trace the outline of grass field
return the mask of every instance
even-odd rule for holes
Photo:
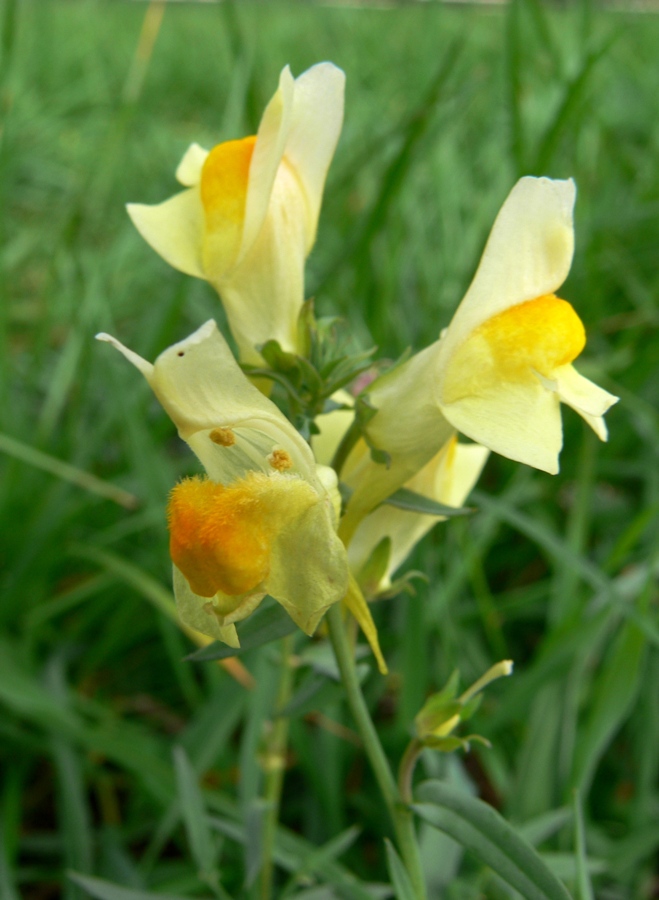
[[[122,208],[127,201],[154,203],[174,193],[174,169],[190,141],[207,146],[252,132],[286,62],[295,74],[326,58],[347,71],[346,123],[327,186],[318,239],[307,268],[307,288],[323,314],[339,311],[364,347],[375,342],[389,357],[435,340],[468,286],[496,211],[520,174],[576,178],[576,259],[562,294],[579,312],[589,335],[580,370],[622,399],[609,415],[610,442],[601,446],[573,412],[566,410],[561,474],[553,477],[492,456],[473,500],[477,514],[437,526],[409,562],[430,580],[374,609],[391,675],[370,671],[364,687],[389,757],[399,759],[422,701],[458,668],[467,684],[504,656],[516,660],[515,675],[491,687],[471,726],[493,743],[464,754],[424,754],[422,769],[481,795],[527,836],[578,900],[648,900],[659,895],[659,629],[657,577],[659,570],[659,228],[659,17],[576,6],[551,10],[532,0],[494,8],[422,4],[379,10],[291,3],[168,4],[160,24],[157,7],[92,0],[5,1],[1,68],[0,249],[0,624],[0,896],[3,900],[67,898],[258,897],[246,883],[260,864],[257,822],[263,806],[261,746],[274,720],[277,656],[275,644],[242,657],[255,683],[246,688],[215,664],[183,661],[193,647],[171,617],[170,569],[164,513],[168,490],[196,465],[144,383],[93,335],[108,330],[148,359],[222,310],[210,286],[171,270],[138,236]],[[384,842],[388,821],[337,685],[327,684],[321,696],[292,713],[276,860],[276,896],[325,900],[388,895],[366,886],[388,881]],[[472,855],[428,827],[421,841],[431,897],[464,900],[517,897]],[[308,639],[298,635],[296,687],[308,673]],[[66,877],[67,870],[115,883],[133,894]]]

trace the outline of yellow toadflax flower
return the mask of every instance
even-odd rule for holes
[[[221,143],[208,152],[196,144],[191,145],[177,169],[176,177],[187,189],[158,205],[128,204],[128,212],[141,235],[169,264],[187,274],[208,280],[220,294],[243,361],[258,364],[261,360],[255,346],[275,338],[286,351],[297,350],[297,320],[304,298],[304,261],[314,244],[325,179],[342,127],[345,75],[331,63],[320,63],[294,80],[288,67],[281,72],[278,88],[265,110],[256,136]]]
[[[516,184],[497,216],[474,279],[446,331],[438,341],[373,383],[368,391],[371,404],[379,411],[366,426],[371,443],[390,454],[390,467],[373,463],[358,443],[347,462],[347,470],[354,469],[357,488],[352,497],[341,529],[345,539],[351,535],[365,513],[396,489],[433,456],[454,428],[497,453],[551,473],[558,472],[558,455],[562,445],[561,400],[575,409],[603,441],[608,437],[602,416],[618,399],[579,374],[571,365],[585,346],[585,328],[571,304],[555,295],[570,272],[574,243],[572,214],[575,197],[575,182],[525,177]]]
[[[495,222],[474,280],[438,345],[434,376],[438,409],[455,428],[498,453],[553,474],[558,472],[558,455],[562,446],[561,401],[572,407],[604,441],[608,437],[603,415],[618,399],[579,374],[571,365],[586,345],[585,328],[571,304],[555,295],[569,273],[574,249],[573,210],[576,190],[573,182],[527,177],[520,180],[510,193]]]
[[[238,647],[235,623],[248,616],[268,593],[279,601],[300,628],[310,635],[329,606],[343,598],[348,588],[348,570],[345,550],[335,531],[336,520],[329,469],[318,470],[309,446],[277,408],[246,379],[213,321],[209,321],[188,338],[166,349],[152,365],[106,333],[97,337],[112,344],[140,370],[185,440],[202,463],[209,477],[185,479],[172,490],[168,510],[175,594],[181,621],[199,631]]]

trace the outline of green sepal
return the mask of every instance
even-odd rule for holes
[[[391,455],[375,445],[370,438],[367,429],[368,424],[377,412],[377,408],[373,406],[367,393],[363,393],[357,397],[355,405],[355,420],[367,445],[369,448],[372,460],[376,463],[384,465],[388,468],[391,464]]]
[[[423,741],[432,736],[443,737],[448,736],[434,734],[453,718],[459,717],[463,706],[458,700],[443,700],[435,694],[424,706],[414,719],[417,737]]]
[[[278,341],[273,338],[261,345],[257,346],[257,349],[270,368],[274,371],[285,373],[294,371],[299,366],[299,357],[292,353],[282,349]]]
[[[459,749],[468,751],[469,747],[467,739],[465,739],[452,735],[444,737],[436,737],[429,734],[426,738],[420,739],[422,744],[427,748],[449,753]]]

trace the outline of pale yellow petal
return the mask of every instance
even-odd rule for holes
[[[353,571],[358,573],[368,560],[376,546],[386,537],[390,537],[391,549],[388,568],[380,587],[388,586],[391,576],[402,564],[419,541],[441,518],[399,509],[385,503],[365,517],[357,529],[348,547],[348,557]],[[457,508],[463,504],[476,482],[488,457],[489,450],[477,444],[459,444],[453,436],[430,462],[405,485],[407,489],[445,505]]]
[[[345,434],[354,421],[354,411],[350,409],[337,409],[328,413],[324,413],[316,418],[315,423],[319,429],[319,433],[311,436],[311,447],[318,462],[325,465],[330,465]],[[350,406],[354,405],[354,397],[344,390],[335,393],[331,398],[336,402]]]
[[[601,388],[575,370],[573,366],[567,365],[556,369],[553,374],[556,384],[556,388],[561,400],[570,406],[581,415],[595,417],[600,417],[620,399]]]
[[[479,394],[471,394],[449,405],[441,407],[442,412],[455,428],[473,440],[504,456],[553,474],[559,472],[558,455],[562,446],[562,428],[558,395],[544,387],[537,382],[505,383],[492,383],[489,387],[484,386]]]
[[[268,591],[286,610],[299,627],[307,634],[312,634],[328,608],[344,596],[348,585],[348,568],[345,548],[334,530],[333,515],[328,497],[324,497],[296,518],[291,519],[278,538],[270,574],[266,582]]]
[[[199,597],[193,593],[182,573],[174,565],[173,570],[173,583],[178,613],[182,623],[201,633],[223,642],[232,647],[238,648],[240,644],[234,624],[221,625],[207,598]]]
[[[543,178],[524,177],[517,182],[504,203],[495,221],[477,271],[471,284],[442,339],[442,353],[444,360],[470,332],[486,320],[510,307],[541,296],[555,293],[568,275],[573,255],[574,239],[572,216],[576,190],[573,180],[562,181]]]
[[[288,65],[281,72],[278,88],[265,110],[260,123],[250,167],[242,240],[237,260],[238,265],[249,252],[261,229],[267,212],[276,175],[282,159],[292,120],[294,100],[294,81]]]
[[[256,347],[271,339],[277,340],[285,351],[295,352],[298,348],[298,318],[304,299],[305,217],[304,199],[299,184],[288,167],[282,163],[277,174],[269,199],[269,206],[258,235],[240,261],[214,284],[221,296],[232,333],[239,347],[241,361],[254,364],[263,364]]]
[[[299,475],[315,487],[319,486],[314,458],[309,446],[275,405],[250,383],[236,362],[227,343],[211,319],[186,339],[165,350],[152,366],[113,339],[111,343],[142,372],[165,410],[173,421],[182,437],[196,454],[213,480],[226,483],[252,470],[271,471],[272,466],[268,458],[276,448],[285,448],[291,459],[291,473]]]
[[[202,251],[204,227],[203,209],[197,188],[190,188],[157,205],[127,204],[127,210],[136,228],[149,245],[172,266],[186,274],[201,278],[205,278],[202,260]]]
[[[334,527],[337,528],[341,512],[342,500],[339,489],[337,472],[329,466],[318,464],[316,467],[317,477],[325,490],[330,501],[330,505]]]
[[[389,454],[389,464],[374,462],[363,439],[355,445],[340,473],[341,478],[353,491],[340,527],[341,536],[348,543],[361,519],[387,497],[401,487],[431,459],[447,441],[454,429],[438,407],[434,394],[437,344],[415,355],[409,360],[373,382],[367,393],[371,403],[378,411],[366,426],[369,438],[375,447]]]
[[[186,187],[192,187],[198,185],[201,179],[201,173],[203,165],[209,152],[196,143],[192,143],[187,149],[177,168],[175,177],[180,183]]]
[[[314,243],[326,176],[337,145],[343,122],[345,79],[343,71],[332,64],[325,62],[313,66],[296,79],[292,121],[284,153],[285,159],[293,168],[302,185],[308,209],[306,250],[307,254]]]

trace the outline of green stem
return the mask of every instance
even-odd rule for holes
[[[263,900],[270,900],[272,893],[274,844],[279,813],[285,768],[285,757],[288,740],[289,720],[286,716],[278,715],[279,711],[284,708],[290,699],[293,681],[293,670],[290,663],[290,658],[293,647],[293,635],[281,640],[281,660],[280,677],[275,704],[275,719],[267,742],[265,787],[264,794],[266,805],[265,821],[263,827],[263,864],[260,877],[260,895]]]
[[[401,760],[399,768],[399,777],[398,782],[400,795],[403,802],[407,804],[411,804],[413,800],[412,793],[412,779],[416,763],[424,747],[417,738],[413,738],[409,744]]]
[[[326,617],[330,636],[348,702],[380,790],[393,822],[399,850],[411,880],[418,900],[426,900],[425,886],[412,814],[402,801],[395,781],[369,712],[359,684],[352,650],[343,624],[340,604],[333,604]]]

